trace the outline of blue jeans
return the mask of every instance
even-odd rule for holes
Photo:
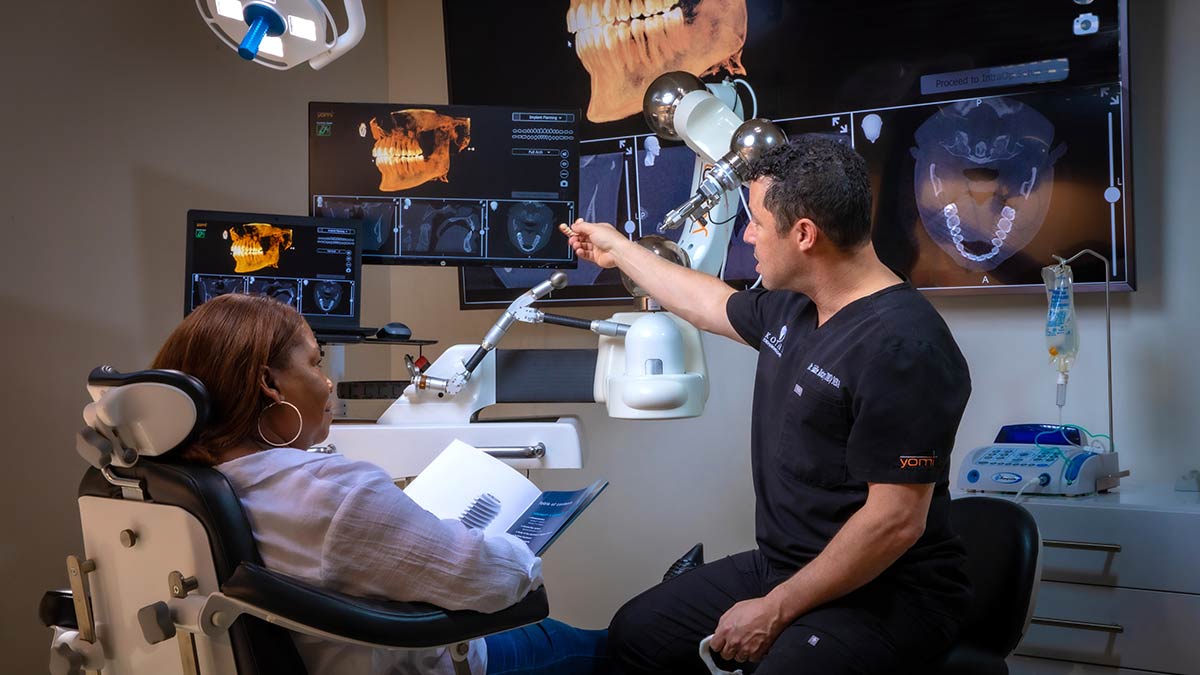
[[[540,622],[486,637],[488,675],[600,675],[608,671],[607,642],[608,630],[583,630],[552,619],[547,619]]]

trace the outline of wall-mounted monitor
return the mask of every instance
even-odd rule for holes
[[[212,298],[229,293],[259,294],[269,296],[293,307],[303,315],[319,338],[325,341],[336,341],[375,330],[360,328],[361,296],[361,221],[267,214],[190,210],[187,215],[187,240],[184,315]]]
[[[386,264],[560,268],[576,266],[573,253],[556,225],[577,217],[579,110],[532,106],[464,106],[314,102],[309,105],[310,212],[315,216],[356,218],[365,221],[364,263]]]
[[[781,0],[709,0],[671,5],[562,1],[515,13],[508,5],[444,0],[451,102],[505,104],[516,100],[581,108],[580,216],[613,223],[633,237],[654,233],[664,214],[690,196],[694,154],[685,146],[651,137],[640,112],[644,88],[662,71],[685,70],[737,90],[745,115],[775,119],[789,134],[828,133],[852,145],[866,158],[874,192],[874,243],[882,259],[932,293],[1042,292],[1039,270],[1055,254],[1066,256],[1089,247],[1111,258],[1114,289],[1132,290],[1135,283],[1131,195],[1127,7],[1124,0],[1017,0],[999,3],[924,0],[920,2]],[[461,271],[461,306],[484,307],[505,303],[530,284],[525,271],[500,268]],[[581,261],[568,286],[547,302],[616,302],[627,297],[616,274]],[[751,249],[741,241],[745,213],[736,217],[724,278],[736,286],[752,280]],[[1074,270],[1081,289],[1103,287],[1104,266],[1089,257],[1078,260]]]

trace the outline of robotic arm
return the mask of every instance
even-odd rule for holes
[[[778,126],[767,120],[758,118],[744,121],[715,93],[723,93],[719,85],[707,85],[689,73],[679,71],[663,74],[650,85],[644,99],[644,114],[647,124],[656,135],[669,140],[683,140],[698,156],[705,166],[693,197],[667,215],[659,229],[663,231],[690,224],[679,240],[679,245],[688,255],[691,268],[716,276],[721,269],[732,231],[731,227],[709,227],[732,219],[738,208],[740,186],[748,179],[750,164],[769,148],[786,142],[786,135]]]

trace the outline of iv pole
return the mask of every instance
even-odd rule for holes
[[[1109,451],[1112,452],[1115,447],[1115,434],[1113,422],[1114,418],[1113,410],[1112,359],[1110,286],[1111,276],[1110,261],[1104,256],[1090,249],[1084,249],[1069,258],[1065,259],[1057,255],[1051,255],[1059,264],[1065,266],[1085,254],[1089,254],[1099,259],[1104,263],[1105,275],[1106,336],[1108,391],[1108,415],[1110,444]]]

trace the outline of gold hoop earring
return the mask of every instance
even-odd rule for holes
[[[302,415],[295,405],[285,400],[280,400],[274,402],[263,408],[257,420],[257,430],[259,435],[263,442],[275,447],[288,447],[298,439],[303,430],[303,420]],[[288,441],[281,443],[275,443],[266,439],[261,426],[262,416],[273,407],[281,404],[290,407],[296,414],[299,421],[299,427],[293,438]]]

